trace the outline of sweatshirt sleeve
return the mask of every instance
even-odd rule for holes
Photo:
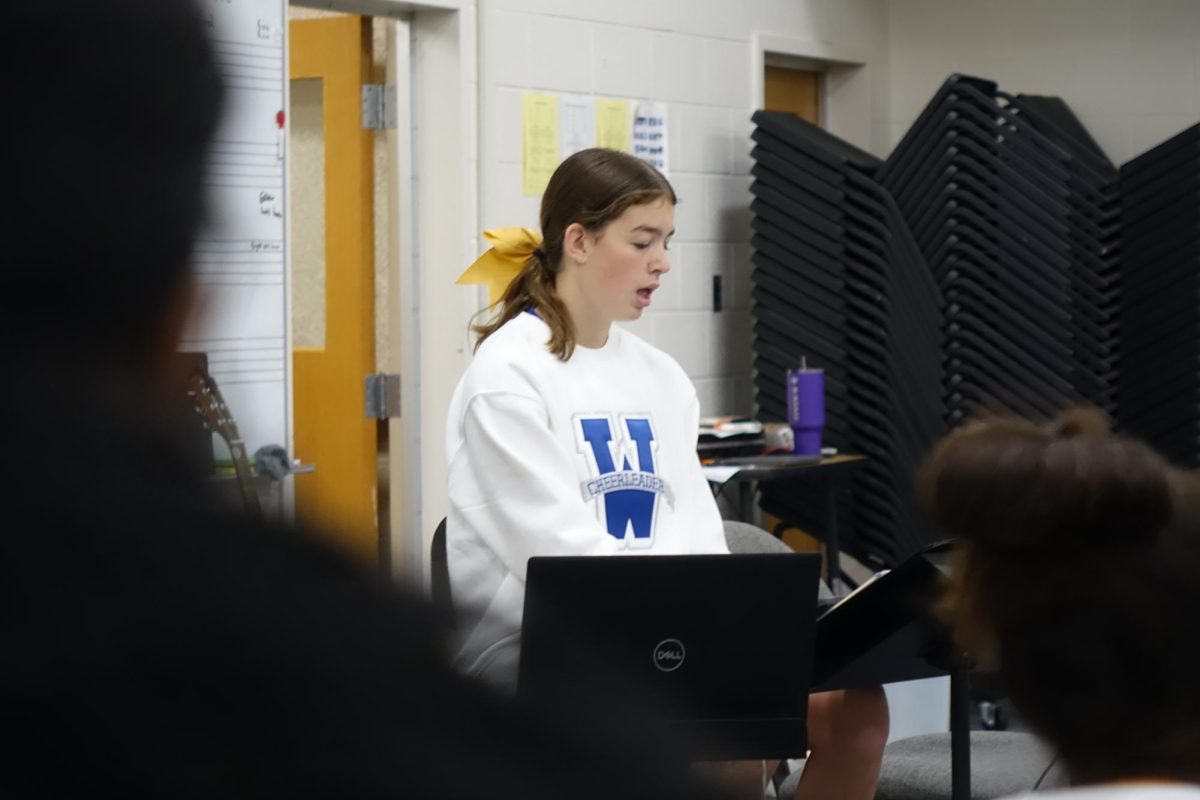
[[[524,582],[528,557],[535,556],[616,554],[619,542],[607,534],[584,501],[575,470],[549,426],[543,402],[520,394],[496,393],[474,396],[467,406],[463,420],[463,443],[449,465],[449,503],[467,529],[464,534],[475,536],[497,555],[507,570]]]
[[[693,535],[692,553],[729,553],[724,533],[724,524],[710,484],[704,474],[696,447],[699,429],[699,400],[693,393],[685,415],[690,447],[682,456],[686,462],[680,466],[681,488],[679,500],[686,512],[694,517],[689,526]]]

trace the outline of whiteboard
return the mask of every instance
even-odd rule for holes
[[[224,115],[212,143],[206,171],[209,217],[195,244],[192,261],[200,292],[200,314],[185,336],[180,349],[207,353],[210,371],[230,409],[250,454],[264,444],[290,445],[290,398],[291,362],[289,350],[286,274],[286,239],[284,119],[286,96],[286,0],[202,0],[202,8],[226,91]],[[228,455],[218,441],[219,457]]]

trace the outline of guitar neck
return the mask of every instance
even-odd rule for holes
[[[247,510],[254,514],[261,514],[261,508],[253,475],[248,460],[244,443],[242,438],[227,438],[227,444],[230,451],[236,477],[243,500]]]

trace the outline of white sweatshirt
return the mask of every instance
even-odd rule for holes
[[[690,554],[727,552],[721,517],[697,458],[698,400],[690,380],[674,360],[627,331],[612,326],[606,345],[597,349],[578,347],[565,363],[548,351],[549,327],[531,313],[521,313],[484,341],[458,386],[449,409],[446,441],[449,498],[447,549],[453,599],[460,616],[459,668],[503,685],[514,686],[524,595],[526,561],[536,555]]]

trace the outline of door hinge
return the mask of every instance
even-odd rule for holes
[[[401,380],[398,374],[377,373],[368,375],[365,379],[365,414],[367,418],[383,420],[400,417],[401,405]]]
[[[396,90],[395,85],[381,84],[363,84],[362,89],[362,125],[364,129],[375,130],[384,130],[395,129],[397,125]]]

